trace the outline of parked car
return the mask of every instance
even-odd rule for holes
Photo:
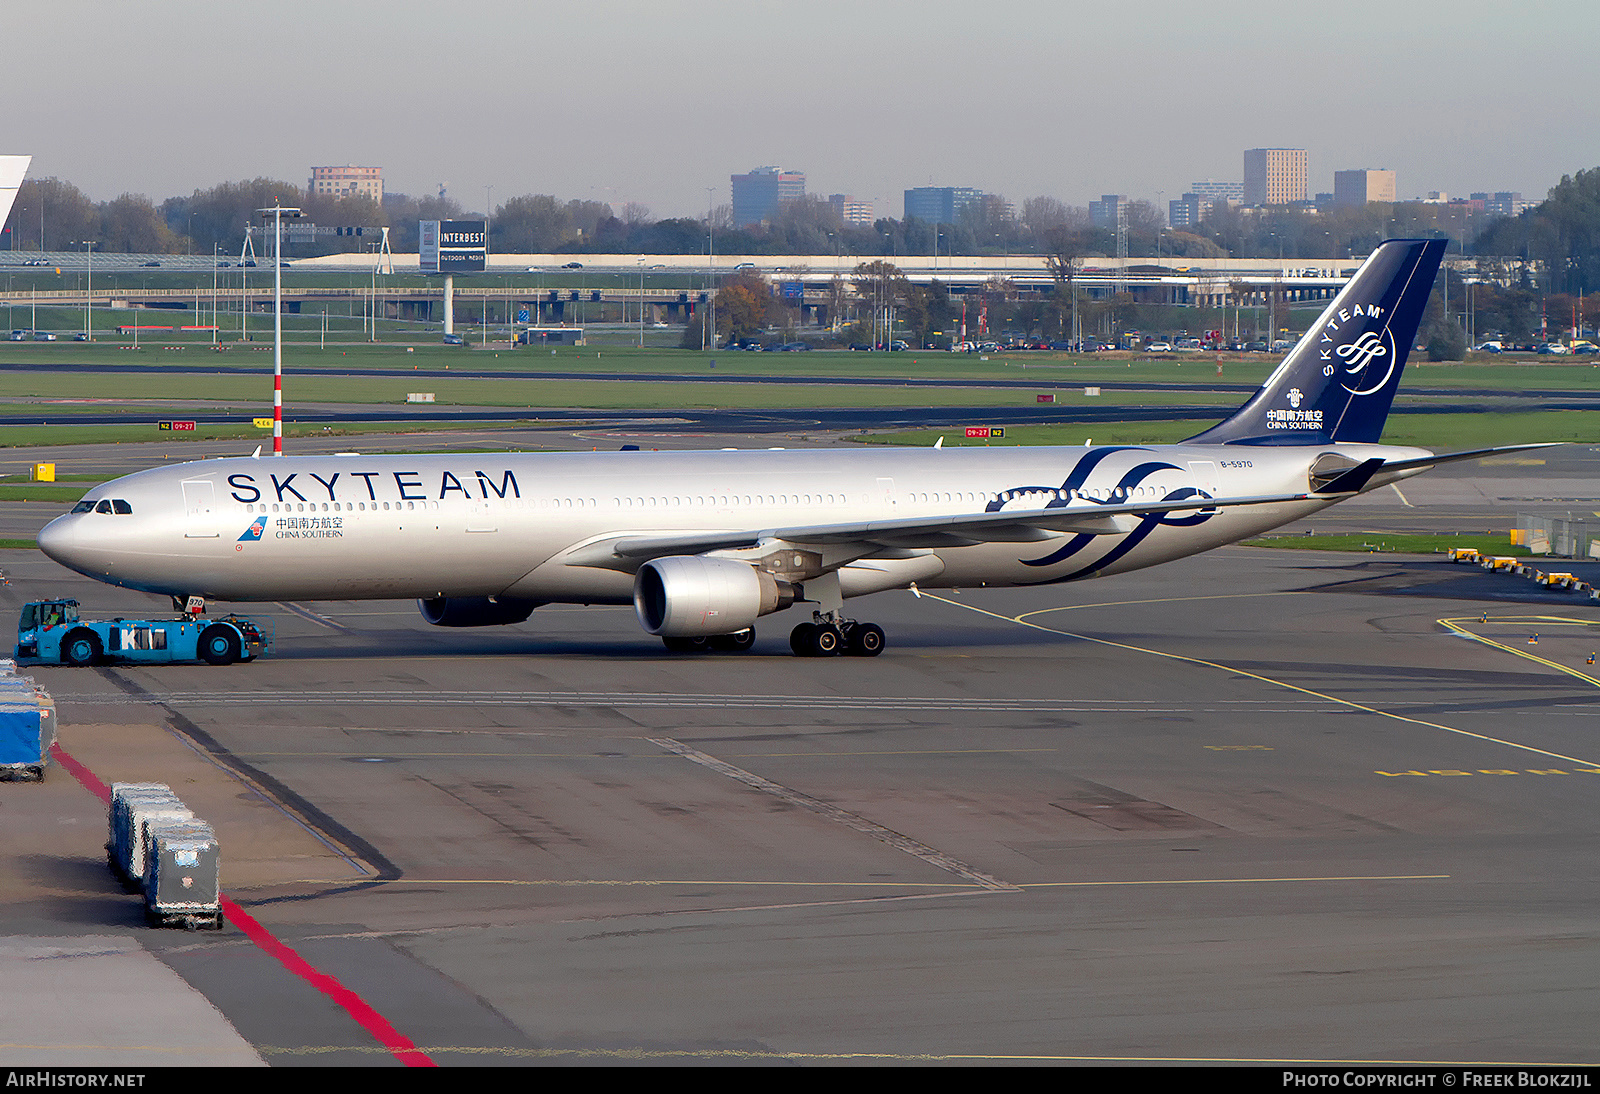
[[[28,330],[12,330],[9,335],[9,340],[14,341],[24,341],[28,340],[29,334]]]
[[[34,335],[34,341],[45,341],[52,342],[57,340],[57,336],[55,333],[46,331],[37,331]]]
[[[141,268],[159,267],[162,265],[160,261],[151,260],[140,264]]]
[[[1165,353],[1172,352],[1174,348],[1171,343],[1164,341],[1154,341],[1147,344],[1145,348],[1146,352],[1159,353]]]
[[[1570,355],[1570,350],[1566,345],[1559,343],[1545,343],[1538,347],[1537,353],[1541,355]]]
[[[75,332],[72,337],[74,341],[81,342],[86,342],[90,341],[90,337],[88,333],[84,332]]]
[[[812,350],[810,344],[803,341],[796,341],[782,344],[775,348],[780,352],[804,352]]]
[[[565,264],[560,268],[565,269],[580,269],[584,268],[582,263],[574,261]]]
[[[462,336],[458,334],[450,333],[443,336],[443,344],[450,345],[465,345],[464,340]]]

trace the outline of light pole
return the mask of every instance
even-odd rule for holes
[[[257,210],[257,216],[272,217],[274,225],[274,400],[273,456],[282,456],[282,309],[281,286],[281,222],[284,217],[298,218],[303,214],[299,208],[287,208],[277,204],[273,207]]]
[[[707,187],[708,201],[707,229],[708,233],[708,278],[707,311],[702,324],[702,350],[710,349],[715,351],[714,314],[715,284],[714,242],[714,201],[715,187]]]
[[[85,303],[85,341],[92,341],[92,256],[94,241],[78,241],[85,247],[88,266]]]
[[[642,349],[643,345],[644,321],[644,275],[645,269],[644,256],[640,255],[638,259],[640,278],[638,331],[638,347]]]

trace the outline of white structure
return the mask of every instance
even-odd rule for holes
[[[19,155],[0,156],[0,225],[4,224],[8,218],[22,181],[31,162],[31,156]]]

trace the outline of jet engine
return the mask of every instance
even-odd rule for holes
[[[736,633],[751,627],[757,617],[788,607],[796,598],[796,587],[746,563],[728,559],[699,556],[671,556],[651,560],[638,569],[634,586],[634,603],[640,623],[648,633],[666,638],[711,636]]]
[[[432,625],[446,627],[471,627],[514,624],[526,621],[541,601],[504,597],[443,597],[417,600],[423,618]]]

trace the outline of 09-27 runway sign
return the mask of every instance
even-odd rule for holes
[[[425,273],[449,274],[481,272],[485,269],[486,255],[486,222],[481,220],[471,221],[454,220],[450,221],[419,221],[419,252],[421,271]]]

